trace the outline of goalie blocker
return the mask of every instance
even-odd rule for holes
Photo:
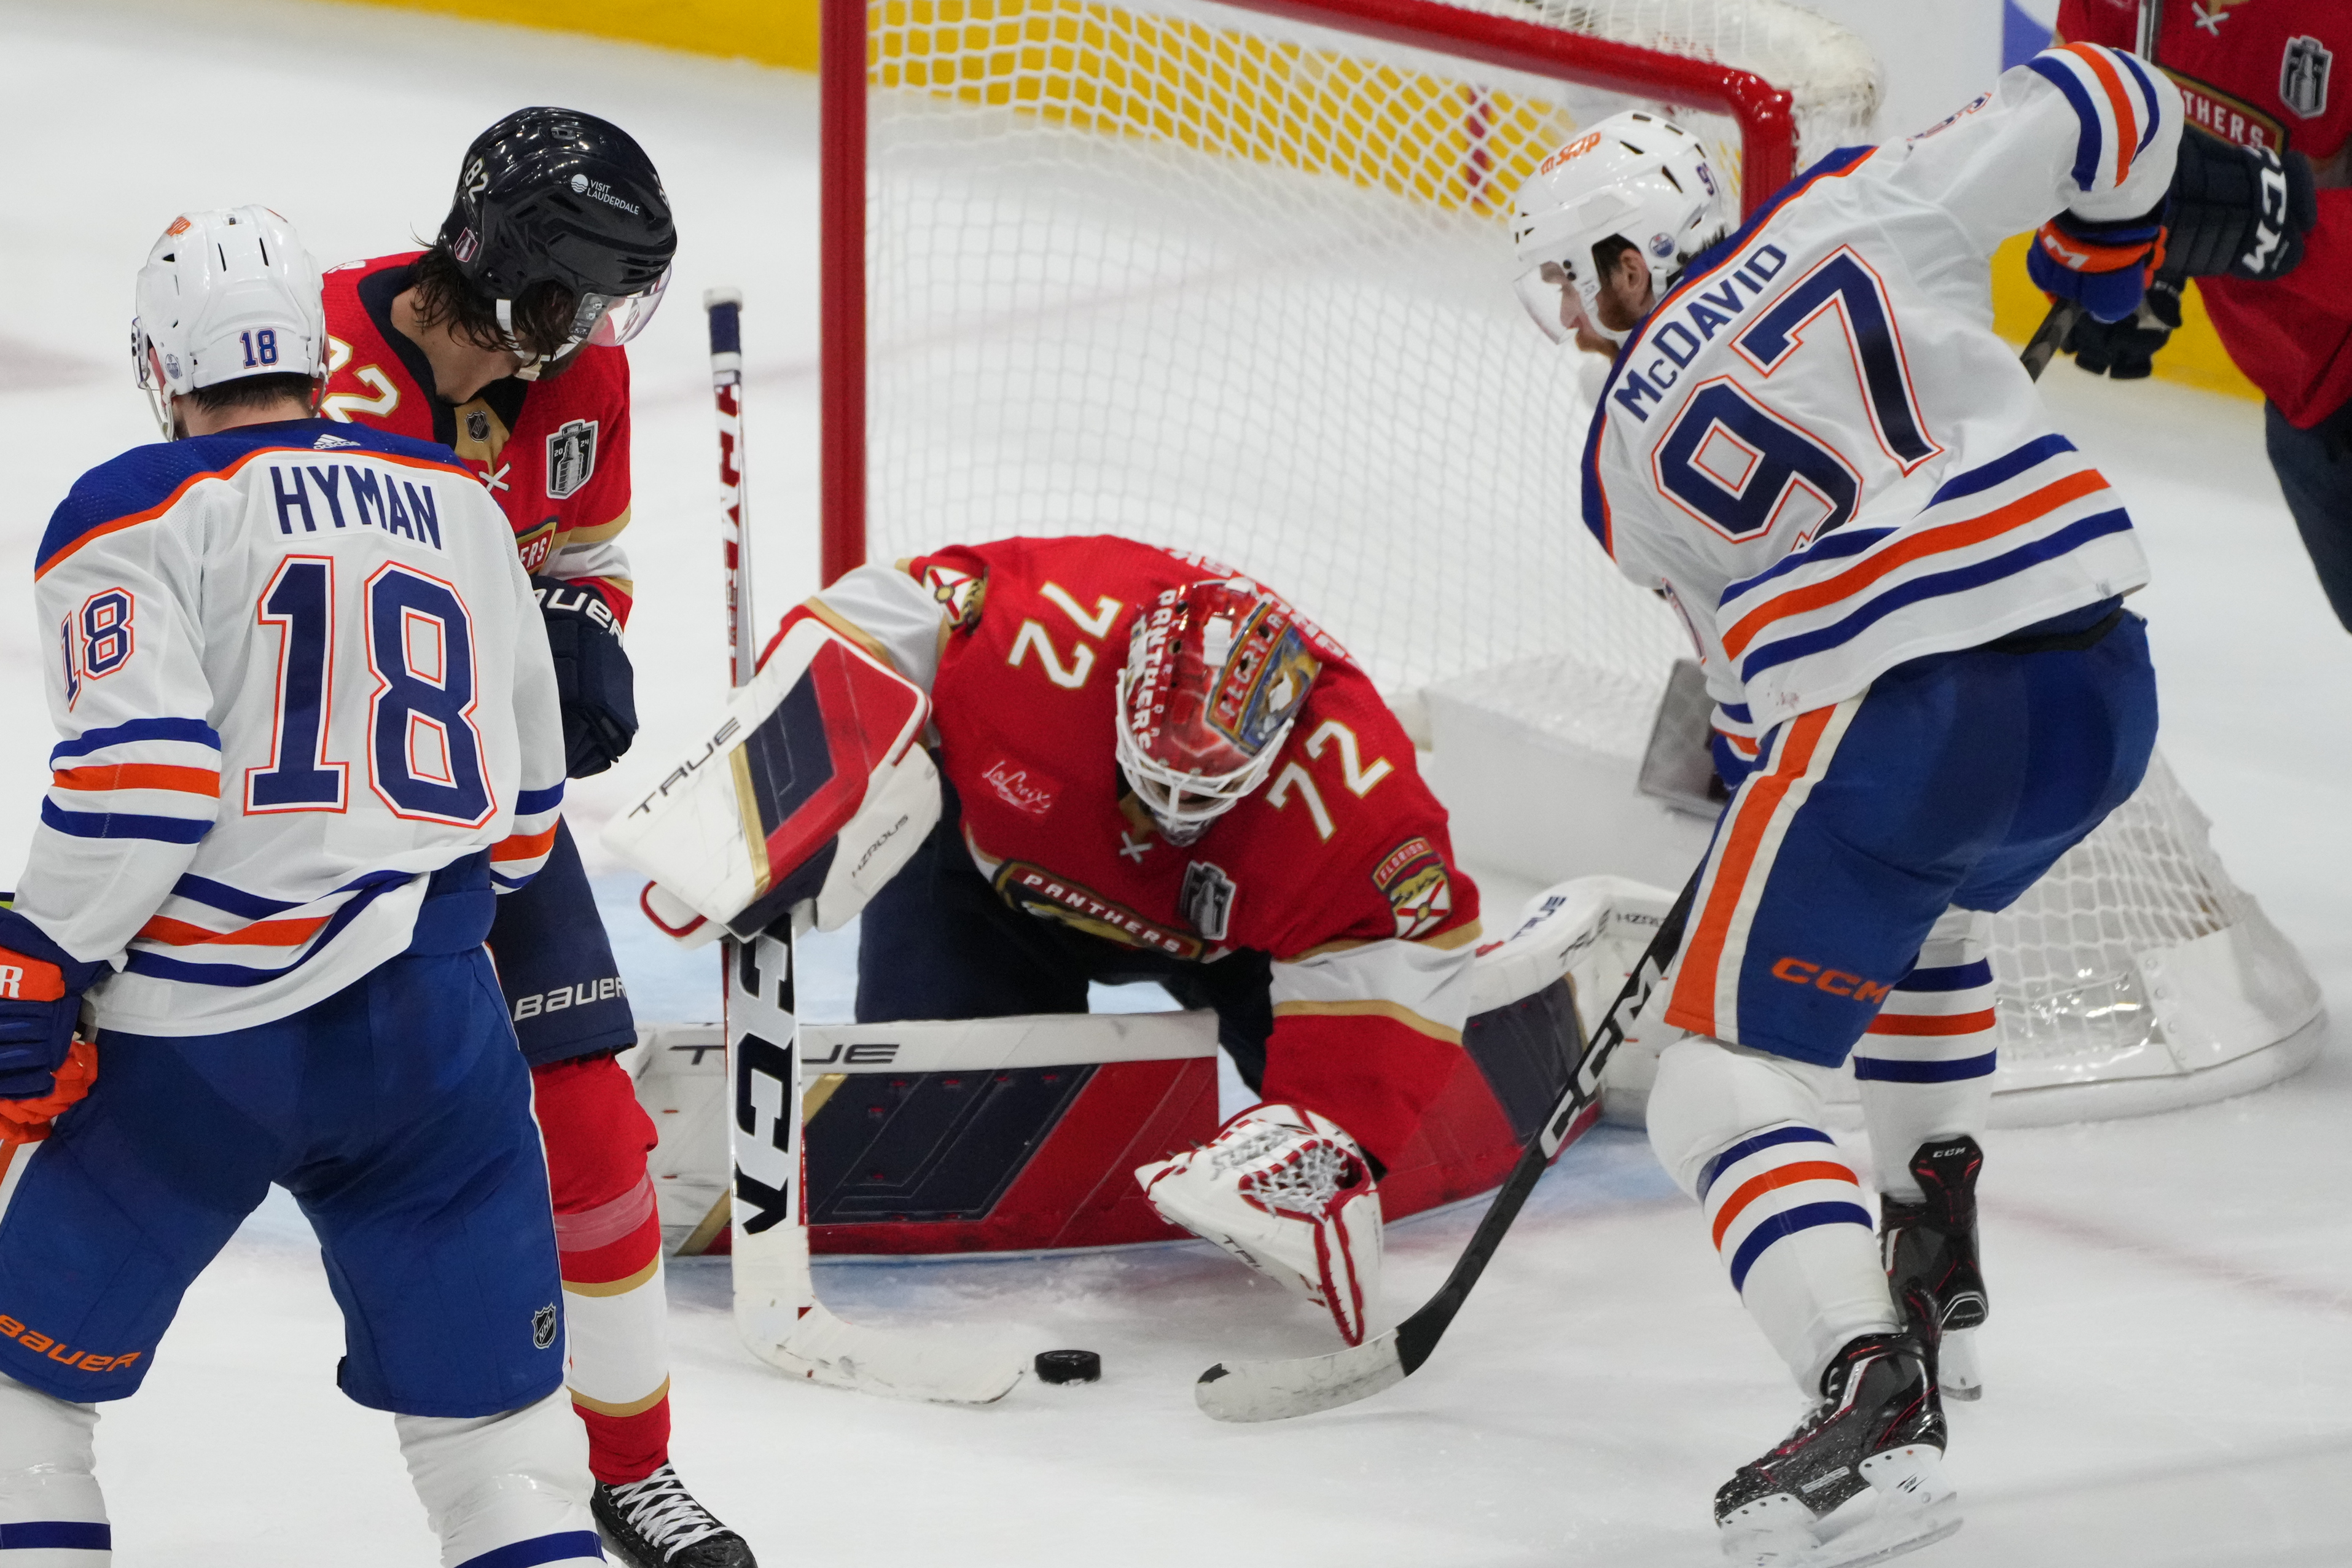
[[[797,612],[751,682],[730,694],[725,714],[695,752],[677,761],[602,835],[607,851],[652,879],[640,902],[654,925],[692,947],[727,932],[749,939],[789,916],[795,930],[840,928],[904,865],[939,818],[937,770],[917,741],[929,717],[925,693],[813,618]]]

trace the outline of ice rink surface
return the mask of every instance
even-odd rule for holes
[[[1638,1134],[1605,1130],[1572,1149],[1542,1187],[1437,1358],[1406,1385],[1349,1410],[1266,1427],[1219,1427],[1192,1408],[1192,1378],[1216,1358],[1322,1349],[1310,1315],[1203,1246],[1064,1260],[824,1268],[819,1288],[842,1314],[1100,1350],[1108,1374],[1096,1387],[1022,1386],[983,1411],[914,1406],[793,1386],[751,1361],[731,1336],[723,1265],[673,1271],[677,1461],[698,1492],[749,1536],[770,1568],[1292,1563],[1382,1568],[1707,1564],[1712,1489],[1786,1427],[1798,1402],[1719,1275],[1695,1210],[1671,1189]],[[2352,937],[2342,879],[2352,865],[2352,643],[2327,615],[2262,455],[2259,410],[2159,385],[2112,388],[2060,365],[2043,392],[2132,503],[2158,574],[2142,596],[2164,682],[2164,746],[2233,873],[2303,948],[2339,1023],[2321,1061],[2300,1078],[2238,1101],[2145,1120],[1996,1134],[1985,1180],[1985,1239],[1997,1312],[1983,1336],[1990,1395],[1951,1413],[1966,1529],[1911,1560],[1927,1568],[2352,1563]],[[632,355],[636,383],[635,654],[647,747],[673,746],[714,697],[721,665],[709,412],[698,297],[713,282],[744,286],[760,587],[767,620],[814,584],[814,92],[809,79],[719,62],[386,12],[292,5],[0,4],[0,131],[11,183],[0,216],[0,434],[12,480],[0,527],[7,601],[26,603],[32,550],[48,511],[78,472],[153,434],[122,353],[132,271],[173,211],[259,200],[286,211],[325,260],[382,254],[436,226],[464,142],[520,102],[571,103],[628,125],[664,170],[685,235],[671,305]],[[99,1443],[122,1565],[424,1564],[435,1554],[383,1416],[345,1403],[331,1384],[341,1334],[308,1231],[282,1200],[264,1208],[191,1294],[141,1397],[108,1411]],[[0,654],[20,676],[0,691],[0,867],[20,864],[48,746],[31,622],[0,624]],[[1433,1289],[1475,1222],[1475,1209],[1428,1216],[1392,1233],[1387,1302],[1394,1315]],[[710,970],[632,940],[625,962],[647,1016],[682,1016]],[[812,964],[814,991],[843,994],[839,947]],[[573,794],[584,841],[608,802],[591,783]]]

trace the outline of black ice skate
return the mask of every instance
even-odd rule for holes
[[[1822,1400],[1778,1447],[1738,1470],[1717,1495],[1715,1509],[1726,1558],[1744,1568],[1853,1568],[1916,1549],[1952,1533],[1960,1525],[1956,1496],[1940,1473],[1947,1428],[1925,1354],[1915,1333],[1857,1337],[1836,1355],[1822,1376]]]
[[[1944,1397],[1972,1401],[1981,1396],[1982,1382],[1974,1346],[1974,1331],[1987,1320],[1988,1301],[1977,1251],[1975,1184],[1983,1161],[1981,1147],[1966,1134],[1920,1145],[1909,1166],[1926,1197],[1916,1206],[1882,1197],[1881,1250],[1895,1301],[1903,1307],[1927,1350]]]
[[[598,1483],[593,1493],[593,1511],[609,1546],[614,1548],[623,1561],[638,1568],[756,1568],[755,1559],[743,1538],[725,1526],[693,1498],[667,1462],[642,1481],[615,1486]]]

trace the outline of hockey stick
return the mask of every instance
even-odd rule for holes
[[[1678,947],[1705,863],[1703,860],[1672,906],[1605,1018],[1568,1090],[1506,1179],[1448,1278],[1431,1300],[1391,1330],[1367,1343],[1318,1357],[1215,1364],[1196,1381],[1195,1404],[1220,1421],[1248,1422],[1281,1419],[1353,1403],[1403,1381],[1427,1360],[1558,1150],[1598,1106],[1601,1077],[1632,1018],[1639,1014]],[[2084,308],[2077,301],[2056,301],[2020,358],[2030,377],[2037,381]]]
[[[1432,1354],[1557,1152],[1599,1113],[1602,1074],[1632,1020],[1645,1005],[1678,948],[1705,862],[1669,910],[1602,1021],[1568,1087],[1523,1150],[1445,1281],[1430,1300],[1394,1328],[1363,1344],[1316,1357],[1217,1364],[1202,1374],[1195,1386],[1196,1405],[1218,1420],[1241,1423],[1281,1419],[1349,1404],[1392,1386],[1419,1369]]]
[[[2054,302],[2042,323],[2021,353],[2020,361],[2031,379],[2037,382],[2084,310],[2083,305],[2076,300],[2060,299]]]
[[[796,958],[791,938],[763,936],[748,942],[722,939],[728,1071],[732,1101],[730,1137],[733,1295],[738,1334],[756,1356],[784,1372],[822,1385],[940,1403],[986,1404],[1000,1398],[1020,1379],[1024,1363],[1011,1353],[974,1337],[874,1329],[845,1322],[828,1311],[814,1294],[805,1212],[805,1160],[794,998]],[[755,674],[757,637],[744,507],[740,290],[715,288],[705,293],[719,437],[719,469],[724,507],[730,685],[740,687]]]

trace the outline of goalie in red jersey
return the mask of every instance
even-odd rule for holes
[[[863,911],[856,1011],[860,1022],[1087,1011],[1088,982],[1160,981],[1181,1004],[1217,1011],[1222,1042],[1261,1102],[1228,1122],[1208,1145],[1137,1171],[1158,1210],[1327,1309],[1343,1339],[1358,1343],[1377,1289],[1381,1232],[1378,1179],[1461,1061],[1479,914],[1477,890],[1453,862],[1444,811],[1417,774],[1411,741],[1346,652],[1268,590],[1219,564],[1113,537],[953,546],[901,565],[854,570],[786,620],[815,619],[930,694],[943,804],[938,826]]]

